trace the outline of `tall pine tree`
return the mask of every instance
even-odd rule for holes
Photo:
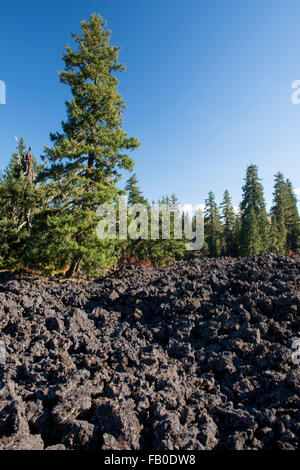
[[[300,239],[299,214],[297,206],[297,201],[292,184],[288,179],[285,180],[282,173],[278,172],[275,176],[273,198],[273,205],[271,209],[272,225],[272,232],[271,236],[272,244],[271,250],[282,253],[291,251],[296,253],[299,249]]]
[[[269,233],[269,223],[264,200],[263,187],[258,176],[258,170],[256,165],[249,165],[246,171],[245,183],[243,187],[243,197],[240,208],[241,208],[241,249],[244,256],[266,252],[268,251]]]
[[[207,198],[205,202],[206,207],[204,219],[205,246],[205,251],[207,255],[211,257],[215,257],[220,256],[221,252],[221,247],[222,227],[219,210],[215,200],[214,192],[210,191]]]
[[[286,239],[286,243],[287,251],[291,251],[295,253],[300,252],[300,223],[299,214],[297,206],[297,199],[293,187],[292,183],[287,179],[285,182],[285,194],[286,202],[285,221],[287,233]]]
[[[230,195],[228,190],[225,190],[223,200],[221,204],[221,210],[223,226],[222,241],[222,255],[227,256],[231,255],[234,249],[234,233],[235,217],[234,210],[232,204]]]
[[[279,171],[275,176],[274,182],[273,203],[270,213],[271,217],[270,238],[270,251],[277,253],[285,253],[287,244],[287,232],[286,221],[288,201],[286,195],[286,183],[283,174]]]
[[[147,239],[143,238],[133,239],[128,239],[126,243],[122,243],[125,245],[125,249],[122,250],[124,257],[124,250],[125,252],[125,258],[129,258],[129,260],[137,260],[137,261],[149,259],[150,219],[150,210],[148,202],[144,197],[138,185],[136,174],[133,174],[128,180],[125,188],[128,196],[127,203],[129,208],[137,204],[143,204],[147,211]],[[133,221],[133,217],[128,217],[128,226]],[[137,212],[137,217],[141,217],[140,211]],[[139,227],[141,238],[141,227]]]
[[[81,25],[82,35],[72,34],[77,48],[66,47],[66,53],[62,56],[66,67],[60,74],[60,81],[70,87],[73,97],[67,104],[67,120],[62,123],[62,132],[57,132],[50,135],[54,147],[45,147],[45,156],[51,165],[44,173],[44,178],[53,182],[55,193],[52,203],[52,208],[47,217],[47,232],[52,234],[51,252],[48,253],[52,264],[70,264],[69,275],[75,275],[81,268],[90,273],[101,270],[101,266],[113,264],[115,244],[114,240],[98,240],[96,234],[97,217],[96,212],[98,206],[103,203],[108,203],[116,199],[120,192],[116,185],[121,176],[120,170],[132,170],[134,163],[128,153],[137,148],[140,142],[134,137],[129,137],[122,128],[122,113],[126,106],[118,90],[118,81],[116,74],[125,70],[125,66],[118,61],[120,47],[110,46],[110,31],[106,29],[106,23],[100,15],[92,14],[89,22],[82,21]]]

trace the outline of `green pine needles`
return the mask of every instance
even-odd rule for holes
[[[72,92],[72,100],[66,103],[67,109],[67,120],[62,123],[63,132],[51,133],[52,148],[45,147],[45,157],[50,164],[44,172],[44,179],[52,182],[54,194],[51,210],[47,218],[47,228],[53,235],[54,244],[48,254],[50,263],[54,268],[58,260],[60,265],[70,264],[69,275],[74,275],[82,268],[89,272],[115,263],[115,243],[111,241],[105,243],[98,240],[96,234],[97,217],[96,210],[100,204],[115,201],[120,192],[116,185],[121,176],[120,170],[132,170],[134,163],[129,154],[139,146],[137,137],[129,137],[122,127],[122,113],[126,106],[118,90],[118,81],[116,74],[125,70],[125,66],[118,61],[120,48],[110,45],[110,31],[105,29],[106,23],[99,15],[93,14],[89,23],[83,21],[81,25],[82,35],[72,34],[76,45],[75,50],[68,46],[64,55],[65,69],[60,75],[60,81],[70,87]]]

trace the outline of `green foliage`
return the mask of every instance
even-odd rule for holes
[[[220,256],[221,252],[221,248],[222,226],[219,211],[216,202],[214,193],[210,190],[208,197],[205,202],[206,206],[205,214],[204,219],[205,243],[205,254],[211,257],[215,257]]]
[[[92,14],[89,22],[81,22],[82,35],[72,34],[77,46],[77,51],[68,46],[63,57],[65,68],[60,74],[60,81],[70,86],[73,97],[71,101],[66,103],[67,109],[67,120],[62,123],[63,132],[51,134],[53,148],[45,147],[45,156],[51,164],[43,172],[44,180],[51,181],[54,191],[51,209],[48,211],[46,220],[47,234],[46,239],[51,241],[51,262],[58,265],[66,263],[71,265],[70,274],[76,274],[80,267],[84,270],[90,272],[104,261],[109,264],[115,262],[115,252],[104,251],[103,242],[97,239],[96,230],[98,219],[96,213],[97,207],[101,204],[115,201],[120,193],[116,186],[121,176],[120,170],[132,170],[134,163],[128,153],[137,148],[140,142],[134,137],[130,137],[122,130],[122,113],[126,106],[117,90],[118,80],[114,74],[124,71],[125,67],[118,61],[119,47],[110,46],[110,31],[105,29],[106,23],[100,15]]]
[[[162,228],[162,218],[161,214],[159,219],[160,233],[160,238],[156,241],[152,241],[151,258],[153,264],[162,266],[170,262],[178,261],[184,258],[186,251],[185,245],[186,241],[184,237],[182,219],[182,215],[179,209],[179,203],[176,196],[173,192],[172,195],[163,197],[160,203],[165,205],[170,222],[170,239],[163,239]],[[179,227],[178,231],[181,235],[181,238],[177,238],[176,223]]]
[[[287,251],[300,252],[300,237],[299,214],[297,206],[297,200],[295,195],[293,189],[292,183],[287,179],[285,182],[285,197],[286,201],[285,218],[285,224],[287,232],[286,241],[286,245]]]
[[[181,215],[179,211],[178,202],[175,194],[163,197],[161,201],[157,205],[153,204],[151,208],[148,202],[144,197],[138,186],[138,182],[135,173],[128,181],[126,185],[126,189],[128,196],[128,206],[130,207],[136,204],[144,204],[147,209],[147,226],[148,234],[147,239],[127,240],[124,252],[127,259],[151,261],[152,265],[162,266],[169,262],[182,259],[185,253],[185,242],[183,238],[177,240],[175,232],[175,226],[176,216],[181,221]],[[170,222],[170,239],[163,238],[162,227],[163,217],[161,213],[159,215],[159,232],[157,240],[151,238],[151,209],[159,210],[159,204],[164,204],[166,209],[166,214]],[[132,217],[128,217],[128,224],[132,221]],[[181,226],[181,234],[183,235],[182,230]]]
[[[233,228],[232,251],[231,249],[230,256],[236,257],[241,255],[241,214],[239,213],[235,215],[235,216]]]
[[[27,244],[30,240],[32,228],[35,222],[37,216],[45,204],[46,193],[43,185],[38,185],[34,180],[34,174],[38,172],[40,168],[37,164],[36,159],[32,157],[32,169],[30,175],[24,173],[24,168],[22,164],[27,154],[25,143],[23,137],[17,145],[17,150],[12,156],[8,166],[1,177],[0,183],[0,262],[2,267],[9,268],[18,268],[23,265],[24,259],[27,255]]]
[[[246,256],[266,252],[268,251],[269,233],[269,223],[264,200],[263,187],[258,176],[258,171],[256,165],[249,165],[246,172],[245,183],[243,187],[243,197],[241,205],[241,247],[242,255]]]
[[[221,252],[223,256],[229,256],[233,252],[235,245],[236,240],[234,236],[235,224],[235,217],[234,210],[232,204],[230,195],[228,190],[225,190],[223,200],[221,204],[221,216],[223,224],[222,238],[221,243]]]
[[[128,205],[131,206],[134,204],[140,204],[138,203],[144,204],[148,206],[148,201],[144,198],[140,189],[137,185],[138,181],[136,175],[137,174],[133,174],[128,180],[125,188],[127,192],[128,196]]]
[[[128,260],[133,259],[139,261],[149,259],[150,235],[150,210],[148,202],[143,196],[141,191],[138,186],[138,181],[135,173],[128,180],[125,188],[128,197],[127,201],[127,205],[129,208],[137,204],[143,204],[147,209],[147,238],[145,239],[139,238],[135,240],[129,238],[123,245],[123,257]],[[138,219],[128,215],[127,221],[127,225]],[[139,225],[140,235],[142,235],[141,228]],[[135,216],[139,217],[141,214],[139,213]]]
[[[270,251],[277,253],[284,253],[286,250],[287,240],[286,217],[287,204],[288,202],[286,196],[286,191],[285,187],[286,185],[282,172],[278,172],[275,176],[274,184],[273,201],[273,205],[270,212],[271,216],[270,241]]]
[[[250,208],[250,212],[248,212],[244,215],[242,225],[242,250],[245,255],[256,255],[262,252],[263,248],[260,231],[259,222],[257,215],[254,208]]]
[[[275,215],[271,216],[270,237],[270,241],[269,248],[271,252],[276,253],[280,253],[282,254],[286,252],[286,236],[287,234],[283,214],[277,216]]]
[[[297,205],[297,200],[291,183],[288,179],[286,180],[281,172],[279,172],[275,175],[273,199],[273,205],[271,209],[272,224],[271,227],[271,250],[276,252],[283,253],[291,251],[295,252],[299,251],[300,246],[299,215]]]

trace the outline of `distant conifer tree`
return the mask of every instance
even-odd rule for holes
[[[215,200],[214,192],[210,191],[207,198],[205,202],[206,207],[204,219],[205,245],[207,251],[207,255],[211,257],[215,257],[220,256],[221,252],[222,225],[221,223],[219,210]]]
[[[243,187],[243,198],[241,204],[241,249],[244,256],[266,252],[268,251],[269,239],[269,223],[264,200],[263,187],[258,176],[258,170],[256,165],[249,165],[246,172],[245,183]]]

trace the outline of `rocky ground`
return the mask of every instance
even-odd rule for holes
[[[147,449],[151,450],[176,449],[299,449],[300,425],[300,366],[292,348],[293,339],[300,337],[300,257],[291,257],[269,255],[242,259],[203,259],[163,269],[129,269],[122,278],[89,282],[55,281],[20,279],[2,275],[0,279],[0,339],[6,346],[6,364],[0,365],[0,449]]]

